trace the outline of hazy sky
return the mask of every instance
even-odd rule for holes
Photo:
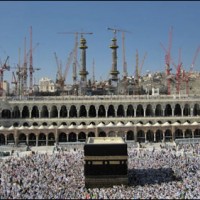
[[[42,77],[48,77],[55,81],[57,69],[54,53],[55,51],[64,68],[66,64],[68,55],[72,50],[74,46],[74,34],[58,34],[58,32],[92,32],[94,35],[84,35],[87,41],[87,69],[89,73],[88,79],[92,77],[92,63],[94,58],[95,64],[95,76],[97,80],[108,78],[112,63],[112,52],[109,47],[113,35],[112,31],[107,30],[107,27],[125,30],[132,33],[125,33],[125,43],[127,67],[129,76],[134,75],[136,62],[136,48],[138,51],[140,64],[145,53],[147,54],[142,70],[143,75],[148,70],[153,71],[165,71],[165,53],[160,43],[162,43],[167,49],[170,26],[173,26],[172,55],[174,62],[178,63],[178,52],[180,47],[182,51],[182,61],[185,69],[189,69],[197,48],[200,44],[200,27],[199,23],[200,17],[200,2],[196,1],[176,1],[154,1],[92,1],[43,1],[21,1],[18,2],[0,1],[0,22],[1,26],[0,37],[0,57],[2,64],[8,55],[10,67],[16,67],[19,59],[19,48],[21,53],[21,62],[23,62],[24,56],[24,38],[27,37],[27,52],[30,46],[30,26],[32,26],[33,34],[33,49],[38,42],[39,44],[33,51],[33,65],[42,69],[34,74],[34,79],[36,82]],[[117,32],[118,46],[118,68],[121,78],[123,73],[122,54],[122,39],[121,32]],[[10,73],[7,70],[4,74],[4,78],[11,82],[11,73],[16,69],[11,69]],[[194,70],[200,70],[200,53],[197,58]],[[67,76],[67,83],[71,83],[72,75],[71,66]],[[78,59],[80,62],[80,50],[78,50]]]

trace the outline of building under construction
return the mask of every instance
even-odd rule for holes
[[[5,91],[3,76],[5,71],[9,71],[11,67],[8,64],[9,55],[1,66],[0,71],[0,96],[6,96],[12,95],[19,96],[45,96],[76,95],[76,96],[89,95],[145,95],[143,94],[152,95],[164,94],[171,95],[186,95],[199,93],[197,85],[199,84],[199,73],[193,71],[194,65],[200,50],[200,45],[197,49],[190,68],[190,71],[186,72],[183,67],[183,63],[181,61],[181,50],[179,50],[179,57],[178,64],[175,64],[171,57],[172,35],[172,28],[170,29],[169,36],[169,42],[167,50],[162,44],[162,46],[165,52],[165,61],[166,67],[164,71],[153,73],[148,71],[146,74],[142,74],[142,68],[147,54],[147,52],[141,60],[139,57],[138,50],[136,50],[135,59],[135,63],[131,67],[135,69],[134,75],[128,75],[125,48],[125,33],[129,31],[117,29],[107,28],[114,33],[109,47],[112,52],[112,63],[108,78],[109,79],[100,81],[95,80],[94,67],[94,60],[93,63],[92,79],[88,79],[87,60],[87,42],[85,38],[85,34],[94,34],[90,32],[64,32],[63,34],[75,34],[75,43],[73,48],[68,57],[66,65],[63,72],[61,62],[54,52],[57,69],[57,73],[55,77],[55,82],[52,80],[48,81],[51,89],[43,91],[42,86],[33,84],[33,74],[36,70],[40,70],[40,68],[33,68],[33,51],[38,45],[38,44],[32,49],[32,27],[30,27],[30,48],[28,53],[26,49],[26,37],[24,40],[24,61],[21,63],[19,50],[19,62],[16,68],[16,73],[12,72],[12,84],[14,84],[14,92],[11,94]],[[119,72],[118,67],[118,48],[117,33],[122,33],[122,58],[123,72]],[[72,68],[72,77],[73,83],[69,85],[66,84],[66,80],[70,67]],[[77,59],[78,53],[78,48],[80,51],[80,64]],[[171,70],[173,65],[177,71],[173,74]],[[77,39],[80,34],[80,43]]]
[[[138,52],[136,50],[135,77],[129,77],[126,70],[127,65],[124,65],[123,79],[119,77],[120,73],[117,67],[117,51],[118,47],[116,35],[117,30],[114,29],[114,36],[110,45],[112,52],[112,63],[109,79],[98,83],[95,81],[88,80],[88,74],[86,62],[86,57],[87,43],[82,32],[80,40],[81,61],[79,69],[79,81],[77,75],[76,64],[76,56],[78,45],[77,38],[75,48],[70,54],[68,63],[73,59],[73,84],[67,88],[60,64],[58,68],[57,80],[55,84],[50,80],[44,78],[42,83],[49,82],[57,93],[53,97],[45,96],[46,90],[43,95],[30,92],[24,87],[28,85],[24,80],[27,81],[27,76],[29,67],[22,68],[22,75],[21,83],[22,81],[21,96],[9,97],[11,96],[4,96],[0,98],[0,144],[4,145],[11,144],[17,145],[22,144],[27,144],[32,146],[55,145],[53,143],[84,142],[90,137],[121,137],[127,141],[136,142],[173,142],[177,140],[190,140],[198,141],[200,137],[200,99],[198,83],[199,74],[191,71],[185,73],[180,58],[177,66],[177,70],[176,74],[172,74],[169,67],[171,59],[169,59],[171,44],[166,53],[166,72],[151,73],[141,76],[141,67],[143,64],[145,55],[140,65]],[[2,68],[2,72],[8,68],[6,61]],[[194,56],[193,64],[199,52],[199,47]],[[65,69],[68,70],[69,63]]]

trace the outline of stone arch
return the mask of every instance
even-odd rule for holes
[[[86,134],[84,132],[80,132],[78,135],[78,141],[83,142],[87,141],[86,140]]]
[[[53,127],[54,126],[57,126],[57,123],[56,122],[52,122]]]
[[[14,106],[12,113],[12,117],[15,118],[20,118],[20,111],[18,106]]]
[[[196,130],[195,128],[194,134],[194,138],[200,138],[200,129],[198,127]]]
[[[47,126],[47,122],[43,122],[42,124],[43,126]]]
[[[185,134],[185,138],[192,138],[192,130],[190,129],[186,129]]]
[[[180,129],[176,129],[175,132],[175,139],[178,139],[183,138],[183,131]]]
[[[165,106],[164,115],[167,116],[172,116],[172,108],[170,104],[168,104]]]
[[[109,105],[108,110],[108,117],[115,117],[115,110],[113,105]]]
[[[104,105],[100,105],[98,111],[98,117],[106,117],[106,111]]]
[[[88,137],[95,137],[95,133],[93,132],[89,132],[88,135]]]
[[[156,105],[155,112],[155,116],[162,116],[163,115],[162,111],[162,107],[161,104],[157,104],[159,105]]]
[[[19,145],[21,143],[26,143],[24,144],[28,143],[26,141],[26,135],[24,133],[20,133],[18,138],[19,140],[18,141]]]
[[[19,123],[18,122],[14,122],[13,125],[14,127],[18,127],[19,125]]]
[[[48,135],[48,145],[53,146],[55,142],[55,137],[53,132],[50,132]]]
[[[146,139],[150,142],[154,142],[154,132],[152,130],[148,130],[146,134]]]
[[[33,106],[31,113],[31,117],[34,118],[39,118],[39,110],[37,106]]]
[[[7,141],[8,145],[10,143],[15,143],[14,136],[14,134],[13,133],[9,133],[7,137]]]
[[[150,104],[148,104],[146,108],[146,116],[153,116],[153,112],[152,105]]]
[[[29,124],[26,122],[24,122],[23,125],[25,127],[29,127]]]
[[[194,116],[200,116],[200,108],[199,104],[195,104],[194,106],[193,113]]]
[[[34,133],[30,133],[28,137],[29,139],[29,145],[32,146],[36,146],[36,135]]]
[[[96,117],[96,110],[94,105],[90,105],[89,110],[89,117]]]
[[[68,141],[71,142],[76,142],[77,141],[76,134],[77,133],[71,132],[70,132],[68,136]]]
[[[174,113],[175,116],[181,116],[181,108],[180,104],[176,104],[175,106]]]
[[[183,115],[186,116],[190,116],[190,108],[189,104],[185,104],[183,111]]]
[[[41,118],[48,118],[49,116],[49,114],[48,109],[46,105],[43,105],[41,111]]]
[[[106,137],[106,133],[103,131],[99,132],[98,138],[99,137]]]
[[[63,118],[67,117],[67,109],[65,105],[62,105],[60,111],[60,117]]]
[[[58,142],[67,142],[67,136],[65,132],[61,132],[59,135],[58,140]]]
[[[172,133],[170,129],[167,129],[165,132],[165,141],[168,142],[172,141]]]
[[[77,110],[75,105],[72,105],[70,108],[69,113],[69,117],[72,118],[77,117]]]
[[[33,122],[32,126],[33,125],[34,126],[38,126],[38,123],[37,122]]]
[[[124,117],[125,115],[124,110],[124,106],[123,105],[119,105],[117,111],[117,117]]]
[[[57,118],[58,116],[58,110],[56,106],[54,104],[51,108],[50,114],[50,118]]]
[[[134,109],[132,105],[128,105],[127,110],[127,117],[134,117]]]
[[[79,113],[79,117],[87,117],[87,111],[85,105],[81,105],[80,108]]]
[[[136,112],[136,116],[139,117],[144,117],[144,110],[142,105],[140,103],[137,107]]]
[[[6,118],[11,118],[11,111],[8,109],[3,109],[2,112],[2,118],[8,119]]]
[[[116,135],[115,131],[109,131],[107,135],[109,136],[107,137],[115,137]]]
[[[29,110],[28,106],[24,106],[22,110],[22,118],[29,118]]]
[[[46,144],[46,135],[44,133],[40,133],[38,137],[38,146],[45,146]]]
[[[137,141],[140,142],[145,142],[145,134],[143,130],[139,130],[137,133]]]
[[[5,135],[1,133],[0,134],[0,145],[5,145]]]
[[[163,138],[163,131],[159,129],[156,131],[156,142],[162,142]]]
[[[126,136],[126,140],[134,140],[134,132],[132,131],[128,131]]]

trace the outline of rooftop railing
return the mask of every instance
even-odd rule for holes
[[[75,101],[90,100],[96,100],[100,101],[111,100],[150,100],[148,99],[155,100],[169,99],[173,100],[174,99],[183,100],[188,99],[186,100],[200,99],[200,94],[198,95],[112,95],[92,96],[49,96],[25,96],[5,97],[0,97],[0,100],[15,101],[58,101],[63,101],[67,100],[71,101],[71,100]]]

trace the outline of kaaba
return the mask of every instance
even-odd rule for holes
[[[89,137],[86,142],[84,146],[84,161],[85,161],[84,165],[85,187],[109,187],[115,185],[122,185],[120,184],[127,185],[128,183],[128,160],[127,143],[120,137]]]

